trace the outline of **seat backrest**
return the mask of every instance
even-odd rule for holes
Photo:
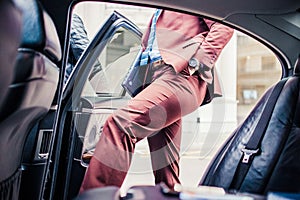
[[[12,80],[13,74],[13,69],[17,54],[17,49],[19,46],[21,38],[21,12],[14,4],[11,0],[2,0],[0,3],[0,11],[1,15],[0,22],[0,76],[0,108],[8,89],[8,87]]]
[[[30,130],[49,110],[56,91],[59,77],[59,70],[56,64],[61,58],[61,48],[55,26],[49,16],[37,1],[33,0],[21,1],[17,2],[23,14],[22,39],[21,44],[18,50],[17,59],[14,68],[13,80],[10,86],[0,111],[0,161],[1,165],[0,176],[0,199],[17,199],[18,196],[11,197],[11,195],[18,195],[21,173],[20,169],[23,149],[25,140]]]
[[[259,152],[254,158],[252,163],[248,171],[238,189],[239,192],[247,192],[259,194],[265,194],[271,191],[284,192],[300,192],[300,157],[300,79],[299,75],[300,59],[299,57],[294,69],[294,75],[288,79],[276,102],[275,106],[261,142]],[[269,106],[266,102],[272,90],[271,87],[260,100],[253,110],[243,123],[238,127],[230,138],[220,150],[211,164],[200,183],[200,185],[205,185],[222,187],[227,190],[236,189],[230,187],[234,177],[235,172],[243,154],[241,150],[246,145],[256,126],[265,107]]]

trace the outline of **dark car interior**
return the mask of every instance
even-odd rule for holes
[[[109,26],[124,16],[117,13],[109,18],[91,43],[86,52],[78,62],[78,66],[67,85],[63,85],[64,70],[67,60],[71,13],[73,5],[81,1],[61,0],[46,1],[40,0],[1,0],[0,9],[3,16],[0,20],[0,24],[3,28],[0,32],[0,60],[1,91],[0,104],[0,161],[1,165],[0,176],[0,199],[119,199],[119,188],[113,186],[91,190],[79,195],[79,188],[88,164],[82,157],[82,153],[84,137],[100,131],[101,125],[90,127],[90,122],[93,117],[101,116],[103,120],[122,103],[121,98],[115,96],[115,103],[112,107],[105,98],[84,98],[81,94],[92,67],[90,64],[96,60],[95,55],[104,48],[99,41],[111,38],[101,32],[112,31]],[[291,0],[275,5],[269,1],[263,1],[261,7],[253,5],[261,1],[244,3],[233,1],[225,7],[211,7],[219,1],[204,2],[203,9],[199,7],[196,1],[177,1],[172,2],[164,1],[113,1],[118,3],[143,4],[153,7],[158,6],[208,16],[247,33],[263,43],[276,53],[282,65],[282,79],[265,92],[245,120],[234,130],[215,156],[198,185],[222,187],[229,193],[244,193],[265,196],[271,191],[290,193],[300,193],[300,149],[300,84],[299,79],[300,71],[300,21],[300,2]],[[134,186],[123,199],[138,199],[142,192],[144,199],[179,199],[178,194],[174,196],[161,194],[159,186]],[[128,28],[137,28],[125,19],[121,22]],[[268,39],[268,34],[262,34],[269,31],[274,35]],[[273,5],[266,11],[262,9],[269,4]],[[94,112],[100,107],[106,112]],[[125,93],[121,91],[119,96],[124,97]],[[136,35],[142,36],[137,30]],[[277,42],[278,38],[284,39]],[[290,43],[285,43],[285,38]]]
[[[299,192],[299,186],[296,184],[290,184],[299,182],[299,172],[300,168],[299,163],[300,156],[299,151],[299,94],[299,70],[300,58],[294,65],[294,72],[293,76],[283,79],[267,92],[257,104],[248,117],[236,130],[217,155],[210,167],[206,175],[200,184],[218,186],[231,190],[261,194],[265,194],[269,191]],[[247,150],[251,150],[254,152],[240,151],[239,149],[241,145]],[[248,153],[251,160],[244,162]],[[278,96],[272,96],[277,90],[278,90]],[[260,134],[253,133],[258,130]],[[257,138],[252,139],[253,135]],[[268,110],[270,106],[271,111]]]
[[[1,157],[1,163],[5,163],[1,168],[1,199],[18,199],[21,180],[26,179],[26,174],[30,166],[25,165],[27,161],[23,152],[25,141],[31,132],[35,132],[39,126],[41,119],[46,116],[52,105],[58,84],[59,74],[59,69],[55,63],[61,59],[61,49],[55,27],[51,19],[39,5],[33,1],[22,3],[22,10],[23,18],[21,39],[13,69],[13,78],[9,86],[1,108],[1,148],[2,152]],[[36,141],[32,141],[31,141],[34,146]],[[32,175],[28,178],[32,181]],[[30,186],[26,183],[25,187]],[[22,166],[21,162],[25,162]],[[39,137],[46,137],[42,135]]]

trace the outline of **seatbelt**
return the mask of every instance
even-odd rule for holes
[[[264,135],[267,126],[271,117],[272,112],[274,108],[280,93],[287,80],[287,78],[278,82],[273,89],[272,92],[269,97],[263,112],[257,125],[253,133],[245,147],[246,148],[244,148],[240,150],[244,153],[238,165],[231,183],[230,188],[231,189],[239,190],[240,187],[249,169],[254,158],[254,155],[258,153],[260,149],[259,150],[260,143]]]

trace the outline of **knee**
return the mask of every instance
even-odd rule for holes
[[[122,108],[113,113],[113,114],[111,117],[113,118],[109,119],[114,121],[122,127],[130,127],[134,124],[135,125],[143,126],[147,126],[151,121],[151,119],[149,115],[149,110],[147,109],[142,109],[135,107],[131,107],[133,106],[129,107]]]
[[[130,144],[135,144],[137,141],[136,137],[132,129],[128,124],[130,122],[128,122],[124,119],[120,118],[120,116],[113,114],[108,117],[103,127],[103,132],[101,137],[103,141],[107,141],[103,143],[111,143],[114,145],[127,144],[126,147]]]

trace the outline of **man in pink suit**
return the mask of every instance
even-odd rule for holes
[[[164,10],[158,10],[152,18],[142,40],[143,52],[140,65],[148,64],[153,74],[151,84],[131,100],[127,105],[113,113],[107,120],[105,124],[93,157],[90,163],[81,187],[80,192],[90,188],[101,187],[110,185],[121,186],[128,171],[135,148],[135,144],[143,138],[147,138],[150,150],[152,166],[155,179],[155,183],[163,182],[171,188],[177,183],[180,183],[179,176],[180,143],[181,139],[182,117],[194,111],[201,105],[210,102],[215,95],[222,95],[214,68],[215,63],[222,50],[230,39],[233,33],[232,29],[214,21],[190,15]]]

